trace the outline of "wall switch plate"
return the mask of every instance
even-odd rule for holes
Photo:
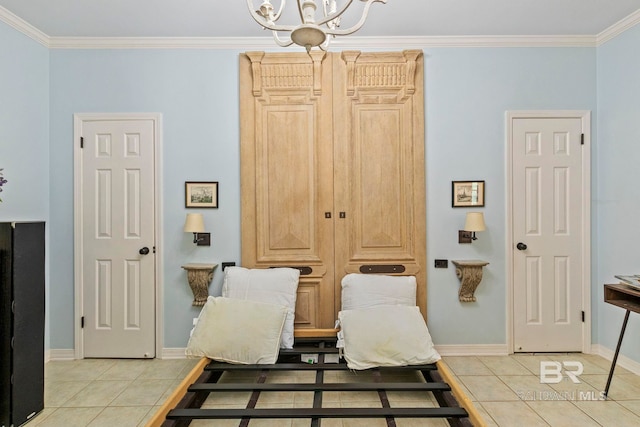
[[[234,262],[222,262],[222,270],[223,272],[226,268],[227,267],[235,266],[237,264]]]
[[[466,243],[472,243],[472,233],[471,231],[459,230],[459,244]]]
[[[435,268],[448,268],[448,260],[444,259],[435,259]]]
[[[209,246],[211,245],[211,241],[210,239],[211,233],[206,233],[202,232],[204,233],[195,233],[197,242],[196,245],[199,246]]]

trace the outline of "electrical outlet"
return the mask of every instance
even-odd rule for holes
[[[324,361],[326,363],[339,363],[339,355],[337,354],[325,354]]]
[[[301,361],[309,364],[313,364],[318,363],[318,354],[301,354]]]
[[[234,262],[222,262],[222,270],[224,271],[226,268],[227,267],[235,266],[237,264]]]
[[[435,259],[435,268],[448,268],[448,260],[444,259]]]

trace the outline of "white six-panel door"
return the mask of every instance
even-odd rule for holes
[[[564,117],[560,114],[556,117],[510,117],[512,176],[511,185],[513,285],[513,347],[515,352],[537,352],[582,351],[585,339],[583,317],[589,284],[584,274],[587,269],[588,225],[584,207],[588,205],[588,171],[584,170],[585,152],[589,146],[583,144],[585,125],[583,117]]]
[[[81,298],[83,322],[82,335],[83,357],[155,358],[156,340],[156,317],[154,165],[156,122],[151,119],[114,119],[81,120],[82,147],[79,155],[81,159],[80,184],[76,196],[80,198],[81,239],[75,240],[81,244]]]

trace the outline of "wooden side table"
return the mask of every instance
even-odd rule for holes
[[[481,283],[483,272],[483,267],[489,264],[488,262],[479,260],[452,260],[452,262],[456,267],[456,274],[461,283],[459,291],[459,302],[475,302],[476,298],[474,294],[477,287]]]
[[[626,309],[626,311],[615,353],[613,358],[604,393],[606,399],[614,371],[622,342],[628,321],[629,315],[631,311],[640,313],[640,290],[631,287],[623,284],[604,284],[604,302]]]
[[[196,263],[191,263],[180,266],[187,271],[187,276],[188,282],[194,295],[193,306],[203,306],[206,302],[209,295],[208,287],[213,278],[214,270],[217,266],[217,264]]]

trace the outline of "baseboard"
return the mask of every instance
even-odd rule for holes
[[[58,361],[75,360],[75,353],[74,349],[52,349],[45,351],[45,363],[51,361]]]
[[[45,351],[45,363],[51,361],[58,361],[75,360],[75,351],[72,349],[53,349]],[[185,352],[186,348],[162,348],[162,354],[157,358],[166,359],[182,359],[186,358]]]
[[[186,357],[185,353],[186,349],[187,348],[163,348],[162,350],[161,359],[185,359]]]
[[[509,354],[506,344],[472,344],[468,345],[435,345],[435,348],[441,356],[504,356]]]
[[[619,355],[617,361],[616,365],[626,369],[632,372],[637,375],[640,375],[640,363],[623,355]],[[608,360],[612,361],[615,353],[614,351],[599,344],[593,344],[591,347],[591,353],[598,355]]]

